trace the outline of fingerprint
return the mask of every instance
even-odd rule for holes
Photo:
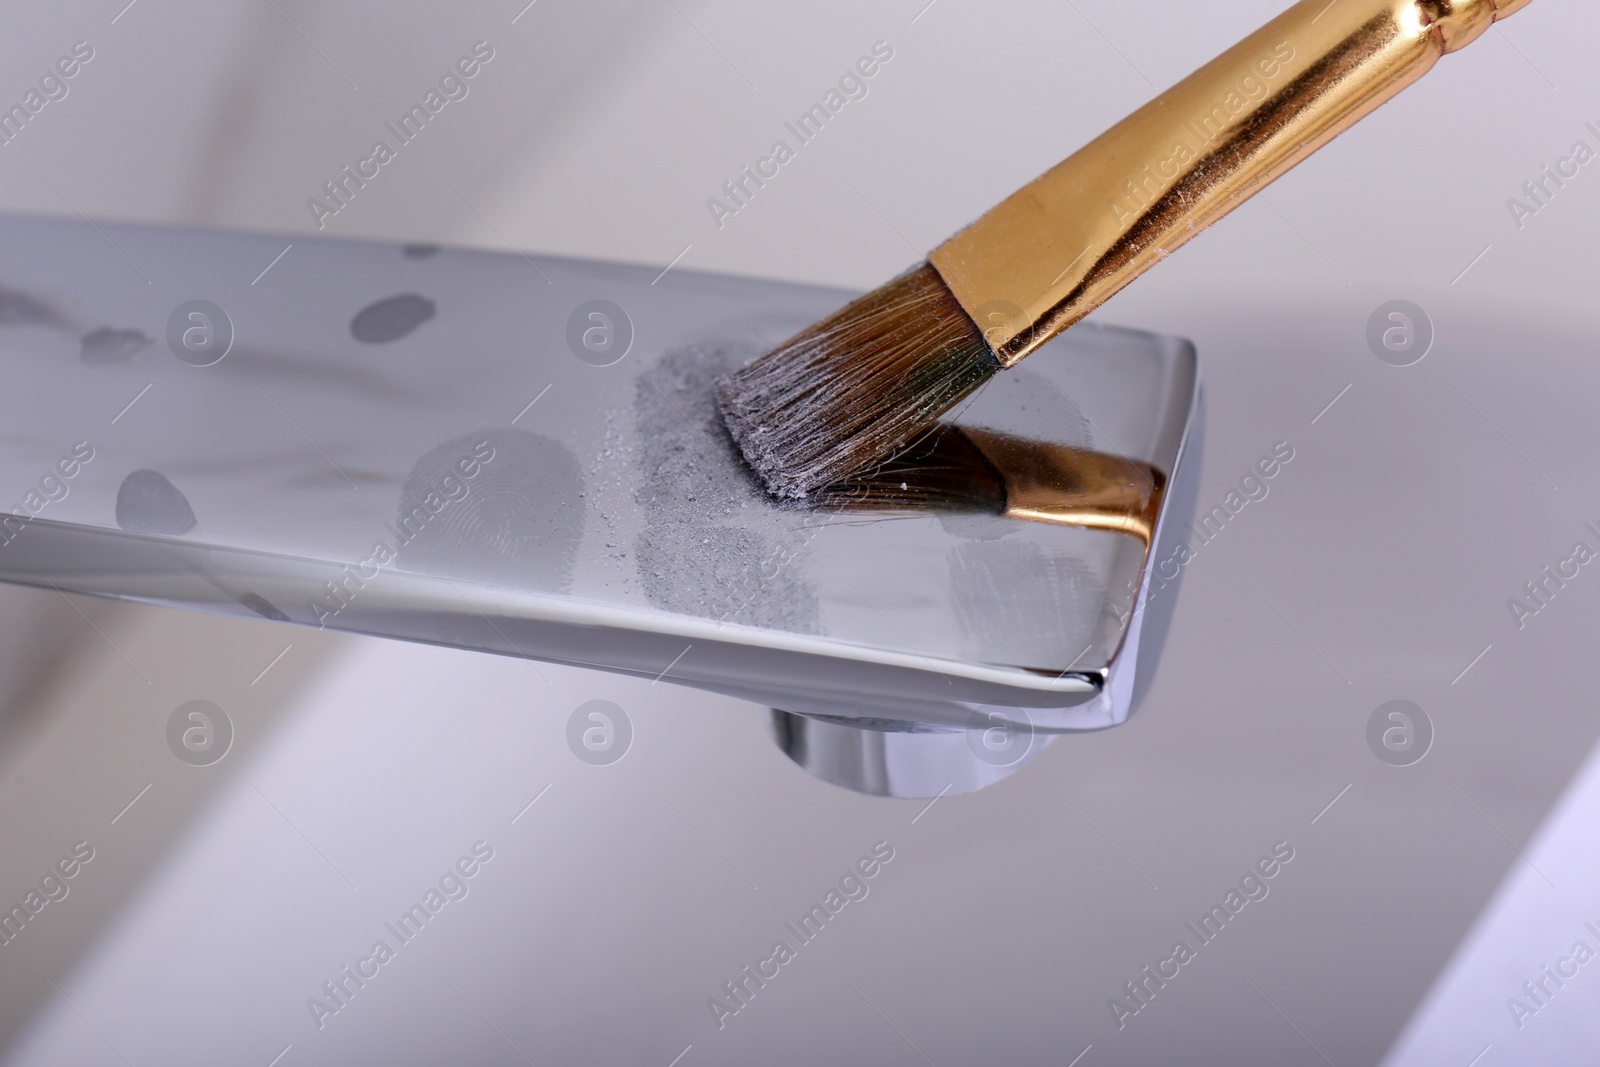
[[[562,592],[570,591],[573,565],[584,527],[583,480],[577,461],[564,446],[548,438],[516,429],[492,429],[457,437],[434,448],[418,460],[402,488],[397,519],[391,532],[397,541],[401,568],[522,589]]]
[[[131,472],[120,485],[115,506],[115,520],[122,529],[144,533],[179,535],[189,532],[198,523],[186,496],[165,476],[154,470],[142,469]]]
[[[818,632],[819,601],[815,591],[786,565],[786,555],[775,540],[744,528],[718,525],[658,524],[646,528],[635,541],[635,555],[640,582],[650,602],[665,610],[735,624],[800,633]]]
[[[978,541],[958,545],[948,554],[956,612],[974,658],[1016,666],[1061,670],[1074,661],[1093,639],[1104,605],[1105,591],[1101,580],[1077,557],[1048,552],[1034,542]]]
[[[416,294],[402,294],[378,301],[364,308],[352,319],[350,330],[356,340],[368,344],[390,343],[402,339],[435,316],[436,306],[431,300]]]

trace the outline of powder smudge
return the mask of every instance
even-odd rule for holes
[[[401,491],[397,524],[411,534],[399,552],[400,564],[408,569],[510,587],[565,593],[571,590],[573,568],[584,525],[583,480],[578,463],[564,445],[543,436],[515,429],[487,429],[451,439],[433,448],[415,463]]]
[[[819,631],[819,602],[814,588],[803,578],[804,536],[795,528],[794,513],[774,504],[746,466],[717,411],[711,386],[719,376],[758,354],[751,345],[708,344],[672,349],[638,378],[635,402],[640,474],[634,500],[644,509],[647,523],[635,542],[635,559],[641,586],[650,603],[666,610],[738,624],[790,632],[814,633]]]

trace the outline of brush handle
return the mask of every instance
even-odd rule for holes
[[[1303,0],[1011,196],[935,250],[928,258],[954,296],[982,330],[1002,365],[1008,367],[1104,302],[1133,279],[1427,72],[1443,54],[1457,50],[1483,34],[1493,22],[1527,5],[1526,0]]]

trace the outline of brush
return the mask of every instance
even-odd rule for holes
[[[819,488],[807,500],[817,508],[838,513],[981,514],[1114,531],[1150,543],[1166,481],[1164,473],[1149,464],[1069,446],[1030,440],[986,429],[937,424],[916,437],[890,459],[842,481]]]
[[[718,382],[717,398],[726,426],[751,466],[775,496],[801,497],[883,460],[998,372],[1010,367],[1097,307],[1129,282],[1427,72],[1442,55],[1460,49],[1529,0],[1303,0],[990,210],[933,251],[926,262],[860,298]]]

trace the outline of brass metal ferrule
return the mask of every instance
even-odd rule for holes
[[[1303,0],[1005,200],[933,251],[928,259],[1006,368],[1093,310],[1130,281],[1430,70],[1438,58],[1480,37],[1493,22],[1527,6],[1527,0]]]

